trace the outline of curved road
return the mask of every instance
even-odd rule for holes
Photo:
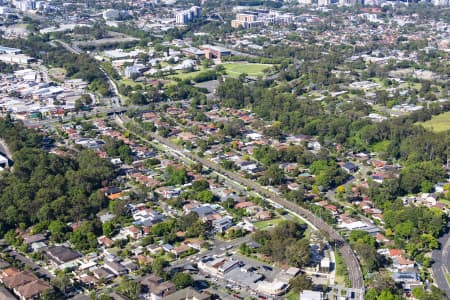
[[[293,203],[268,190],[257,183],[241,176],[237,174],[224,169],[220,166],[206,159],[197,156],[187,151],[183,148],[171,142],[167,139],[152,132],[144,132],[149,136],[164,145],[187,157],[192,160],[200,163],[204,166],[209,168],[237,182],[254,190],[265,197],[292,211],[305,218],[320,230],[327,233],[334,243],[342,255],[347,266],[351,287],[356,289],[360,289],[360,294],[355,298],[359,299],[363,299],[364,291],[364,281],[358,259],[345,240],[327,223],[313,214],[308,210]],[[136,135],[145,141],[146,139],[138,134]]]

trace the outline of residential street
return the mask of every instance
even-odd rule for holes
[[[450,245],[450,232],[448,232],[438,240],[441,245],[441,249],[437,250],[434,250],[432,254],[432,258],[434,262],[432,268],[433,272],[436,282],[435,282],[438,287],[446,292],[448,297],[450,297],[450,288],[449,283],[446,276],[449,276],[450,264],[450,255],[449,251]]]

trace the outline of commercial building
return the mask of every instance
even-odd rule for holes
[[[22,52],[22,50],[17,48],[6,47],[4,46],[0,46],[0,54],[18,54]]]
[[[245,29],[259,27],[264,25],[275,24],[285,25],[293,23],[294,18],[293,14],[288,13],[282,13],[275,11],[257,10],[259,11],[249,11],[241,13],[236,14],[236,18],[231,21],[231,26],[235,28],[243,28]],[[304,1],[312,1],[310,0],[301,0]]]
[[[25,65],[30,63],[34,61],[34,59],[30,57],[23,54],[13,54],[7,53],[9,54],[0,54],[0,61],[7,63],[18,64]]]
[[[108,9],[103,12],[103,16],[104,20],[109,21],[113,20],[111,21],[118,20],[120,17],[120,12],[118,10],[112,9]]]
[[[211,295],[204,293],[200,293],[198,292],[194,289],[190,287],[183,289],[176,292],[168,296],[161,298],[164,300],[207,300],[211,299]]]
[[[231,56],[231,50],[221,47],[217,46],[207,45],[203,45],[199,47],[201,48],[200,49],[204,51],[205,55],[206,58],[211,59],[217,59],[221,60],[223,56],[224,57],[227,56]]]
[[[275,280],[276,281],[270,282],[264,280],[259,282],[258,281],[257,290],[265,294],[270,295],[277,296],[285,293],[287,288],[288,288],[288,284],[284,282]]]

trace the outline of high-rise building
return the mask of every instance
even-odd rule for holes
[[[233,28],[237,28],[241,27],[246,28],[256,27],[257,20],[257,16],[256,14],[248,13],[237,13],[236,16],[235,20],[232,20],[231,25]]]
[[[352,6],[358,4],[362,4],[362,0],[339,0],[339,6]]]
[[[190,8],[190,9],[182,11],[176,13],[176,23],[179,24],[186,24],[191,22],[195,19],[201,17],[201,8],[197,6],[194,6]]]
[[[189,14],[184,11],[182,12],[178,12],[176,15],[176,23],[179,24],[187,24],[189,20]]]
[[[318,0],[318,6],[327,6],[331,4],[331,1],[329,0]]]
[[[36,10],[36,1],[34,0],[20,0],[22,1],[17,1],[15,4],[19,10],[24,11]]]
[[[190,8],[190,10],[193,14],[194,18],[198,18],[201,17],[201,8],[198,6],[194,6]]]
[[[450,0],[433,0],[432,3],[436,6],[449,6],[450,4]]]

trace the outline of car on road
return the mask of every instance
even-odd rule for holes
[[[262,269],[266,271],[273,271],[273,268],[269,266],[264,265],[260,267],[262,268]]]

